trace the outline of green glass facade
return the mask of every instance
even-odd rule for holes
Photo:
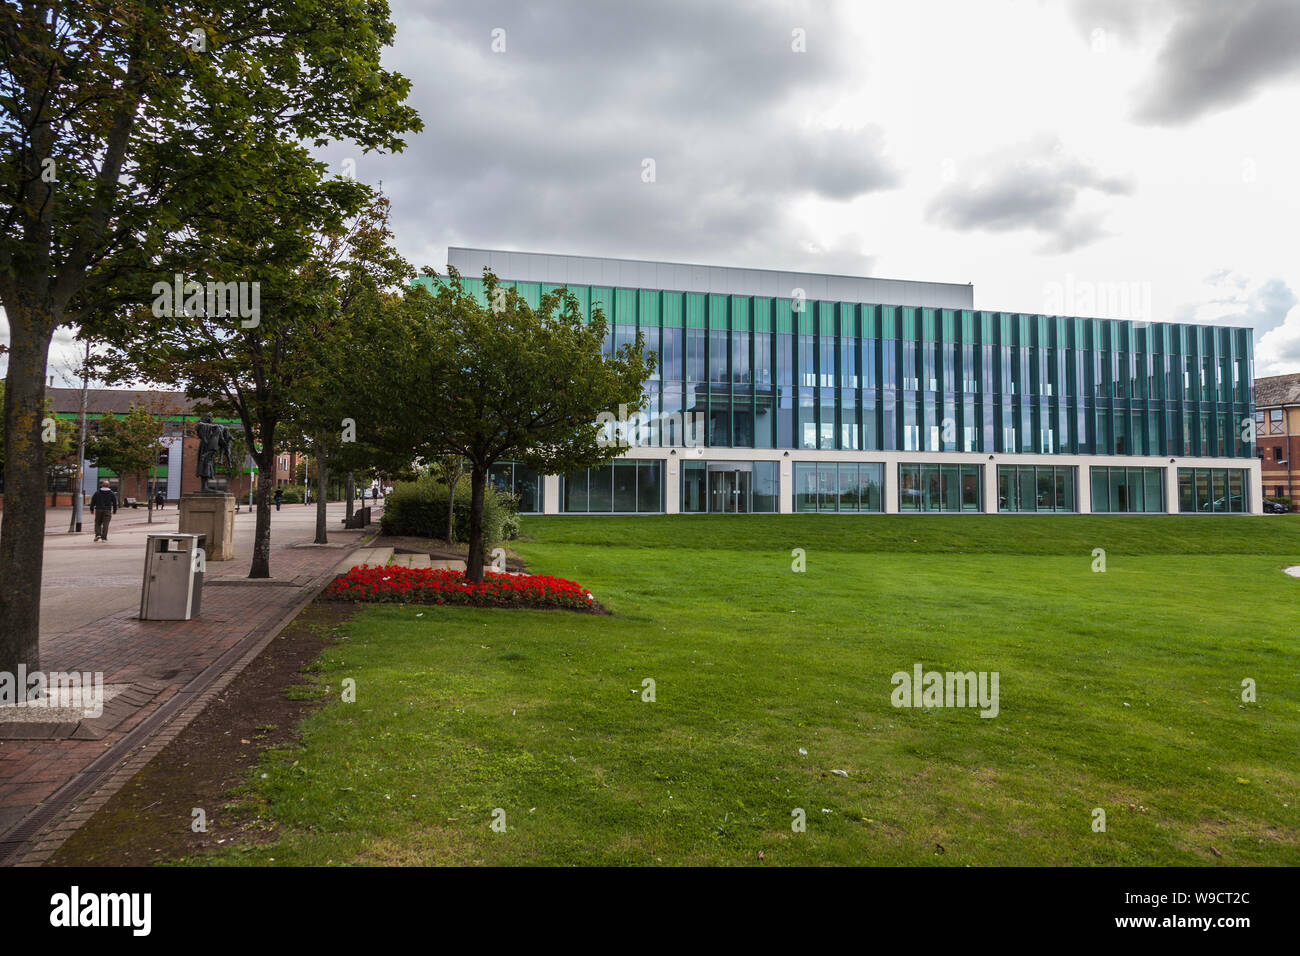
[[[828,512],[877,513],[883,511],[883,464],[864,462],[796,462],[794,466],[794,510],[798,512]]]
[[[899,464],[899,511],[904,512],[978,512],[983,510],[983,469],[977,464],[905,464]]]
[[[1021,465],[1017,466],[998,466],[998,511],[1003,512],[1037,512],[1041,511],[1074,512],[1078,510],[1076,496],[1077,468],[1073,466],[1046,466]]]
[[[778,463],[774,461],[741,462],[737,461],[682,461],[681,466],[682,472],[680,512],[685,513],[776,513],[779,509]]]
[[[533,470],[518,462],[506,462],[494,463],[489,472],[489,481],[495,489],[516,498],[518,513],[540,513],[542,509],[542,483],[544,479]]]
[[[1246,513],[1250,511],[1249,472],[1241,469],[1178,468],[1178,506],[1181,513]]]
[[[1256,451],[1242,424],[1253,417],[1252,339],[1250,329],[861,303],[586,286],[570,286],[588,316],[598,304],[609,321],[608,350],[642,334],[662,364],[645,388],[646,411],[653,421],[649,446],[682,445],[687,427],[697,426],[702,445],[721,448],[1009,453],[1250,458]],[[556,284],[513,282],[532,304]],[[481,279],[464,279],[468,288],[482,295]]]
[[[1165,469],[1153,467],[1127,468],[1123,467],[1091,467],[1092,513],[1159,513],[1165,511],[1164,483]]]
[[[663,462],[658,460],[642,460],[620,459],[605,467],[582,470],[563,477],[560,486],[561,511],[569,513],[656,513],[664,511]]]

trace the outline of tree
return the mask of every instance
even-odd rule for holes
[[[177,227],[258,186],[258,167],[240,147],[242,132],[252,129],[318,145],[345,138],[362,151],[401,149],[403,133],[421,128],[415,112],[403,103],[410,83],[380,66],[381,49],[392,42],[394,32],[386,2],[263,0],[195,0],[179,6],[138,0],[96,3],[11,0],[0,7],[0,300],[12,329],[4,406],[6,519],[0,529],[0,671],[39,667],[39,612],[43,551],[45,468],[40,432],[49,344],[57,325],[94,323],[114,301],[113,281],[150,262]]]
[[[54,413],[51,402],[47,400],[45,404],[45,413],[41,419],[41,439],[45,465],[49,472],[71,477],[76,472],[76,425],[73,421],[59,418]],[[5,445],[2,434],[0,434],[0,472],[2,472],[5,458]],[[0,380],[0,404],[3,403],[5,388],[4,382]]]
[[[187,394],[239,419],[262,478],[258,484],[250,578],[270,578],[271,508],[280,423],[288,414],[294,393],[317,388],[310,357],[313,341],[334,311],[334,282],[315,267],[321,244],[343,231],[348,217],[356,215],[369,197],[369,188],[356,180],[327,176],[325,165],[311,158],[305,149],[276,140],[270,130],[249,130],[242,150],[260,174],[256,189],[206,210],[202,220],[178,230],[167,252],[144,277],[157,279],[153,305],[119,312],[103,339],[112,344],[98,362],[108,380],[142,378],[156,382],[184,382]],[[247,276],[249,309],[236,310],[213,294],[214,278],[177,291],[162,278],[184,267],[194,276]],[[183,309],[183,322],[174,321],[172,313]]]
[[[107,415],[99,420],[97,431],[87,438],[86,451],[87,460],[95,462],[98,467],[110,470],[121,476],[129,475],[142,477],[152,471],[156,474],[160,454],[164,447],[162,439],[168,427],[165,417],[133,402],[124,416]],[[152,495],[146,493],[149,521],[152,522]]]
[[[643,406],[643,384],[653,372],[655,357],[646,353],[643,339],[621,346],[612,358],[601,354],[607,323],[598,305],[587,323],[576,298],[566,288],[544,294],[535,309],[514,289],[503,287],[491,272],[484,270],[485,304],[465,289],[455,269],[424,301],[423,343],[410,357],[407,415],[424,425],[427,456],[458,455],[468,462],[471,484],[471,509],[467,581],[483,581],[484,542],[482,520],[487,474],[493,462],[517,459],[545,474],[561,474],[611,461],[621,450],[606,439],[596,415],[625,405],[633,414]]]
[[[230,453],[229,460],[219,459],[215,465],[216,474],[226,476],[228,489],[237,489],[239,476],[246,473],[247,461],[249,457],[249,449],[244,432],[240,429],[236,428],[230,430]],[[238,510],[239,503],[237,498],[236,506]]]
[[[326,517],[328,473],[332,468],[350,472],[375,465],[405,465],[411,458],[411,438],[400,422],[393,421],[391,402],[396,398],[389,369],[395,356],[412,345],[412,329],[393,290],[407,283],[416,272],[395,250],[389,223],[391,208],[387,198],[376,192],[341,232],[321,236],[308,270],[320,296],[330,296],[330,304],[319,313],[311,334],[299,344],[299,382],[290,399],[285,421],[294,445],[310,451],[317,465],[316,543],[327,543]],[[348,515],[352,505],[349,488]]]
[[[438,470],[447,484],[448,490],[447,527],[446,540],[449,547],[454,545],[454,514],[455,490],[463,473],[464,461],[458,454],[440,456],[436,463]]]

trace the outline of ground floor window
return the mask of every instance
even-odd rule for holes
[[[1248,491],[1249,471],[1242,469],[1202,469],[1178,468],[1179,511],[1185,513],[1201,512],[1245,513],[1249,511]]]
[[[822,463],[794,463],[794,511],[799,512],[882,512],[883,465],[878,463],[826,462]]]
[[[654,513],[663,511],[662,460],[618,460],[607,466],[579,471],[561,478],[561,511],[572,513]]]
[[[58,467],[49,467],[47,471],[47,492],[56,493],[68,493],[72,491],[75,477],[74,470]]]
[[[899,464],[899,509],[903,512],[977,512],[982,510],[982,468],[979,464],[962,465],[910,464]]]
[[[489,483],[499,491],[515,497],[518,501],[518,512],[523,513],[540,513],[542,509],[542,480],[536,471],[518,462],[507,461],[494,464],[489,471]]]
[[[681,503],[680,510],[684,513],[773,513],[777,511],[778,499],[778,462],[700,461],[682,461]]]
[[[1077,510],[1076,493],[1076,468],[1069,466],[998,466],[998,510],[1002,512],[1026,512],[1049,511],[1073,512]]]
[[[1164,496],[1164,469],[1158,467],[1134,468],[1097,466],[1091,468],[1092,512],[1097,513],[1132,513],[1136,512],[1159,513],[1165,511]]]

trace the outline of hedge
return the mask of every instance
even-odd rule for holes
[[[428,538],[445,538],[447,521],[447,484],[426,476],[411,482],[398,482],[384,501],[381,529],[385,535],[404,535]],[[493,543],[518,537],[519,521],[513,497],[489,487],[485,491],[483,522],[485,546],[490,548]],[[457,541],[467,541],[469,536],[471,492],[469,480],[465,478],[457,484],[454,508],[454,530]]]

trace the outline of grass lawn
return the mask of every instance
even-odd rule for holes
[[[303,723],[303,749],[267,755],[238,801],[276,830],[274,843],[190,859],[204,864],[755,864],[1028,864],[1300,864],[1300,581],[1280,571],[1300,562],[1300,519],[1287,517],[813,516],[526,518],[519,550],[532,570],[571,578],[589,587],[614,615],[380,605],[360,610],[314,676],[333,700]],[[999,672],[1000,713],[988,720],[971,708],[894,709],[891,676],[920,662],[927,670]],[[356,680],[357,702],[338,701],[343,679]],[[1258,702],[1242,703],[1245,678],[1257,682]],[[806,551],[806,572],[792,572],[793,548]],[[1095,548],[1106,549],[1106,573],[1092,571]],[[791,832],[794,810],[806,812],[806,832]],[[1106,832],[1093,832],[1094,807],[1105,810]],[[495,808],[505,811],[505,833],[490,828]],[[641,700],[646,677],[655,681],[655,702]]]

